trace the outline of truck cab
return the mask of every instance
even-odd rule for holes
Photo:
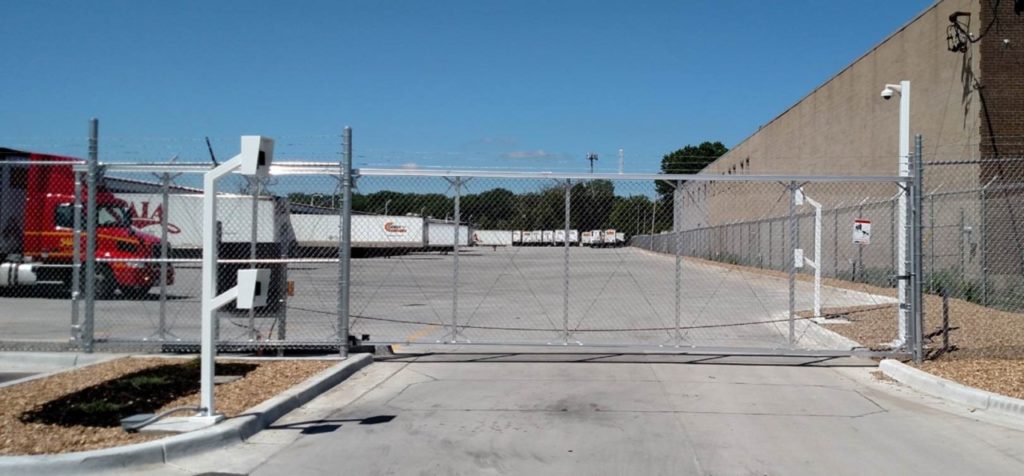
[[[4,228],[5,260],[39,264],[36,269],[38,281],[59,281],[70,284],[72,270],[74,219],[74,175],[72,165],[77,159],[3,149],[2,165],[5,177],[2,206],[8,222],[22,229],[19,243],[15,244]],[[141,296],[160,281],[159,263],[135,262],[129,260],[159,258],[160,239],[133,228],[126,202],[117,198],[99,185],[96,192],[97,225],[96,232],[96,259],[105,260],[97,263],[97,295],[110,298],[118,288],[124,295]],[[80,224],[82,228],[80,249],[84,260],[86,234],[85,205],[89,192],[83,184],[82,192],[83,214]],[[173,270],[168,266],[168,283],[173,283]],[[23,201],[18,205],[16,195],[23,195]]]

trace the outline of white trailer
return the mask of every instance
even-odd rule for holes
[[[624,246],[626,241],[624,232],[616,232],[615,237],[617,247],[618,246]]]
[[[591,230],[591,238],[590,245],[593,247],[598,247],[603,246],[603,230]]]
[[[513,230],[512,233],[512,244],[513,246],[517,246],[522,244],[522,233],[524,233],[520,230]]]
[[[353,215],[351,222],[351,248],[392,248],[417,249],[426,247],[423,218],[417,217],[382,215]],[[339,231],[339,216],[335,214],[326,215],[312,214],[292,214],[291,219],[298,246],[314,248],[337,248],[340,242]]]
[[[456,227],[453,222],[430,220],[426,220],[425,224],[427,232],[427,248],[431,250],[440,250],[444,251],[453,249],[455,244],[455,233]],[[458,225],[458,242],[461,247],[469,246],[470,240],[470,228],[466,225]]]
[[[252,195],[224,194],[217,196],[220,237],[218,255],[221,259],[241,260],[253,257],[260,259],[279,259],[291,256],[296,242],[289,214],[287,199],[265,195],[256,199],[254,224],[253,199]],[[161,218],[166,215],[168,241],[171,258],[199,256],[203,248],[203,195],[191,193],[168,193],[167,206],[163,207],[163,195],[159,193],[114,193],[117,197],[127,202],[133,226],[156,236],[161,236]],[[268,306],[255,311],[259,316],[274,316],[283,320],[286,311],[288,272],[286,263],[255,265],[272,271],[268,291]],[[217,292],[223,292],[236,285],[237,270],[252,266],[248,264],[220,262],[218,266]],[[255,224],[255,243],[252,237]]]
[[[541,239],[542,245],[547,246],[554,244],[554,234],[553,230],[543,230]]]
[[[514,241],[513,238],[513,232],[506,230],[473,230],[473,245],[478,246],[512,246]]]
[[[590,246],[591,242],[591,231],[583,231],[581,235],[580,241],[580,245],[583,246]]]
[[[176,251],[194,250],[202,250],[202,204],[203,198],[201,194],[169,194],[166,210],[163,205],[163,195],[158,193],[116,193],[117,197],[127,202],[134,227],[155,236],[161,236],[161,216],[166,214],[169,244]],[[252,239],[253,199],[248,195],[218,195],[218,215],[220,219],[221,243],[250,243]],[[256,243],[291,243],[295,238],[290,222],[287,207],[282,199],[264,196],[257,199],[256,214]]]
[[[532,231],[524,231],[524,245],[536,246],[541,244],[542,240],[542,231],[538,230]]]
[[[612,229],[608,229],[603,232],[602,242],[603,246],[618,246],[618,243],[616,239],[616,230]]]
[[[574,229],[570,229],[572,230],[569,230],[569,239],[570,245],[579,245],[579,234],[578,230]]]
[[[560,246],[565,244],[565,240],[566,236],[565,230],[554,230],[553,238],[553,242],[556,246]]]

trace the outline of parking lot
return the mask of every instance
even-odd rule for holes
[[[634,248],[571,248],[567,264],[562,248],[545,247],[481,248],[464,249],[459,255],[456,341],[489,344],[684,346],[746,348],[788,348],[788,280],[777,275],[684,259],[681,271],[678,320],[675,311],[675,258]],[[351,334],[378,342],[431,344],[452,341],[454,255],[434,252],[352,260]],[[252,320],[247,312],[221,311],[220,339],[233,342],[282,338],[291,343],[330,343],[336,340],[338,275],[336,263],[293,263],[288,266],[288,279],[294,282],[294,293],[283,310],[257,313]],[[70,306],[66,290],[40,287],[4,296],[0,324],[5,340],[64,341],[69,336]],[[100,341],[160,341],[161,303],[156,289],[143,299],[118,298],[96,302],[95,336]],[[193,262],[176,266],[176,283],[169,287],[164,309],[164,340],[171,342],[194,342],[199,338],[199,269]],[[853,344],[805,319],[794,322],[796,348],[847,349]],[[860,291],[825,286],[821,294],[824,308],[889,303],[892,299]],[[813,298],[812,283],[797,281],[795,289],[797,309],[810,309]]]

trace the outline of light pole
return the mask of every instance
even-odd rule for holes
[[[893,347],[900,347],[906,343],[908,314],[905,304],[907,300],[907,265],[906,261],[907,251],[907,195],[905,189],[898,194],[897,226],[899,231],[897,235],[897,275],[899,308],[898,315],[898,337],[893,343]],[[898,174],[902,177],[909,176],[910,132],[910,96],[911,88],[910,81],[904,80],[897,84],[886,84],[880,95],[883,99],[888,100],[895,94],[900,95],[899,126],[899,145]]]
[[[392,199],[387,199],[384,206],[384,215],[388,215],[388,210],[390,202],[391,204]]]

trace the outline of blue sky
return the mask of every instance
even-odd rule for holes
[[[342,126],[354,127],[357,166],[406,166],[580,171],[588,169],[587,152],[599,153],[598,171],[616,171],[618,149],[625,149],[627,172],[656,172],[662,155],[687,144],[717,139],[732,147],[929,6],[932,0],[794,1],[420,1],[164,2],[158,1],[4,1],[0,85],[0,146],[84,156],[87,120],[95,116],[101,119],[101,159],[107,161],[161,161],[178,154],[183,160],[207,160],[203,136],[210,136],[220,157],[236,153],[239,135],[259,133],[276,138],[278,159],[337,160]]]

